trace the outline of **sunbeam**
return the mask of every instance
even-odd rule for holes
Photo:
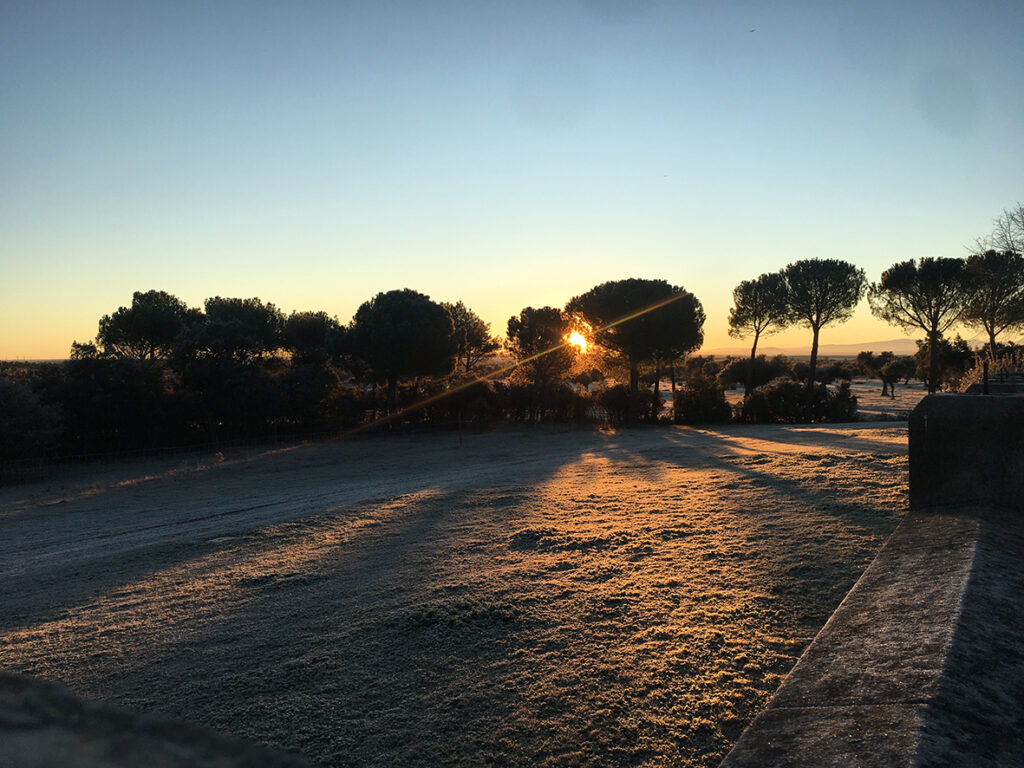
[[[412,412],[429,406],[477,384],[485,382],[491,377],[504,375],[521,366],[568,347],[575,347],[585,352],[586,347],[578,344],[573,337],[580,334],[571,334],[566,340],[543,351],[491,371],[485,376],[475,376],[442,392],[425,398],[391,413],[339,433],[338,438],[341,439],[394,421]],[[681,292],[624,315],[594,330],[595,335],[661,308],[689,295],[685,292]]]

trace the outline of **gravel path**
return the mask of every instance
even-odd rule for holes
[[[896,526],[906,507],[906,428],[889,423],[799,427],[738,425],[716,429],[662,428],[617,431],[526,429],[474,435],[383,436],[203,460],[126,463],[84,478],[0,490],[0,661],[4,668],[60,681],[83,695],[182,718],[299,753],[320,765],[588,765],[599,766],[716,765]]]

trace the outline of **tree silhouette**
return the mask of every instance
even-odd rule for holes
[[[500,348],[499,340],[491,336],[489,325],[471,310],[466,307],[461,300],[454,304],[442,302],[442,306],[448,311],[453,321],[456,350],[457,367],[462,374],[469,376],[478,372],[480,364]]]
[[[163,291],[150,290],[145,292],[134,292],[131,307],[121,307],[111,315],[105,315],[100,319],[97,341],[107,356],[145,360],[169,357],[173,351],[175,340],[189,321],[194,321],[199,314],[197,310],[191,310],[178,298]]]
[[[700,346],[703,341],[704,311],[699,301],[690,293],[663,280],[626,279],[604,283],[570,300],[566,306],[567,313],[579,318],[591,327],[594,342],[619,357],[629,370],[630,419],[635,419],[639,379],[639,365],[650,362],[658,368],[665,362],[675,359]]]
[[[787,303],[790,320],[810,328],[813,333],[808,380],[808,390],[814,387],[817,365],[819,334],[822,327],[849,320],[866,289],[866,278],[863,270],[848,262],[832,259],[811,259],[798,261],[788,265],[783,272],[787,286]]]
[[[4,414],[0,422],[0,461],[32,458],[45,452],[56,444],[61,428],[61,415],[58,408],[43,404],[30,385],[26,383],[0,378],[0,413]]]
[[[937,383],[955,383],[969,369],[975,360],[975,355],[965,340],[958,335],[951,341],[940,337],[934,347],[934,354]],[[927,341],[917,340],[918,350],[911,359],[914,368],[913,375],[922,380],[928,380],[932,366],[932,345]]]
[[[871,285],[868,296],[872,313],[889,323],[908,329],[921,329],[926,333],[929,347],[928,392],[935,392],[938,382],[938,358],[935,350],[942,334],[957,322],[971,297],[970,285],[966,278],[964,260],[956,258],[922,258],[916,263],[912,260],[897,263],[882,273],[880,281]]]
[[[284,323],[283,314],[271,303],[264,304],[259,298],[228,298],[214,297],[205,300],[206,328],[206,337],[212,349],[239,362],[246,362],[275,351],[281,347],[281,333]]]
[[[216,442],[224,435],[253,436],[265,430],[268,423],[281,409],[278,381],[266,370],[267,356],[277,351],[282,343],[281,331],[284,321],[282,313],[271,303],[265,303],[257,298],[234,298],[212,297],[204,302],[205,312],[199,321],[188,325],[177,338],[174,354],[174,365],[180,376],[183,390],[190,407],[198,411],[197,421],[205,422],[211,441]]]
[[[916,366],[913,356],[898,356],[883,365],[881,369],[881,375],[884,381],[888,382],[891,394],[895,397],[895,385],[898,381],[903,380],[905,384],[909,383],[909,379],[915,375]]]
[[[453,336],[454,329],[451,317],[445,308],[419,292],[407,289],[379,293],[359,307],[349,328],[350,342],[353,353],[367,364],[376,380],[386,382],[388,414],[395,412],[398,383],[400,379],[424,376],[447,376],[454,369],[456,348]]]
[[[733,291],[734,306],[729,311],[729,335],[735,338],[742,338],[752,334],[753,340],[745,385],[745,396],[749,396],[753,387],[754,364],[758,342],[761,334],[769,334],[785,327],[790,321],[788,302],[788,287],[782,273],[768,273],[760,275],[756,280],[742,281]]]
[[[1014,207],[1004,210],[993,222],[993,233],[986,239],[978,239],[980,250],[1012,251],[1024,255],[1024,203],[1018,202]]]
[[[895,369],[888,367],[897,360],[895,354],[891,351],[884,351],[876,355],[869,351],[861,351],[856,358],[856,363],[858,370],[871,377],[880,379],[882,383],[881,396],[889,394],[895,398],[895,382],[899,380],[904,368],[900,367]]]
[[[307,427],[325,427],[336,414],[331,406],[336,401],[341,390],[339,374],[330,362],[342,332],[337,320],[320,311],[292,312],[284,322],[282,332],[282,347],[291,353],[291,364],[281,381],[290,419]]]
[[[996,336],[1004,330],[1024,327],[1024,258],[1018,253],[1010,250],[1002,251],[988,250],[983,253],[970,255],[966,263],[966,276],[970,283],[971,291],[961,320],[965,325],[982,328],[988,334],[990,349],[996,349]]]
[[[508,320],[506,348],[529,375],[535,387],[541,387],[563,378],[574,364],[574,352],[567,346],[566,337],[569,331],[568,320],[560,309],[549,307],[535,308],[526,306],[518,316],[513,316]]]
[[[291,352],[294,362],[305,364],[324,364],[328,358],[340,327],[338,321],[322,311],[308,311],[306,312],[294,312],[284,321],[282,331],[282,346]]]

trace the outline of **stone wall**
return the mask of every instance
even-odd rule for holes
[[[910,512],[786,678],[764,712],[751,723],[722,764],[722,768],[760,768],[764,766],[868,768],[955,766],[990,768],[1024,764],[1024,618],[1018,599],[1024,591],[1024,533],[1018,516],[1024,506],[1024,395],[934,395],[924,398],[911,415],[909,424]]]

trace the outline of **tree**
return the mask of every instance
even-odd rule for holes
[[[480,364],[498,350],[501,346],[499,340],[490,335],[490,326],[460,301],[454,304],[442,302],[442,306],[448,311],[453,321],[456,350],[457,368],[466,376],[475,375]]]
[[[65,439],[68,447],[77,452],[89,452],[164,447],[177,441],[184,430],[184,421],[178,407],[178,397],[170,388],[162,366],[131,357],[105,356],[82,356],[65,363],[62,369],[64,375],[55,398],[63,414]]]
[[[894,376],[883,373],[896,358],[894,353],[890,351],[881,352],[876,356],[870,351],[861,351],[856,358],[857,368],[863,373],[873,378],[879,378],[882,383],[881,396],[889,394],[895,398],[895,382],[900,378],[898,374]]]
[[[379,293],[359,307],[349,328],[351,348],[356,356],[366,363],[377,380],[386,383],[388,414],[395,413],[398,382],[402,379],[426,376],[448,376],[454,368],[456,347],[453,336],[454,327],[448,311],[425,295],[411,289],[404,289]]]
[[[717,380],[724,387],[731,388],[740,383],[751,384],[751,392],[755,388],[762,386],[779,377],[793,378],[793,367],[787,358],[783,356],[776,356],[769,361],[763,354],[752,360],[744,358],[732,359],[717,373]]]
[[[246,362],[280,349],[281,344],[281,334],[284,323],[283,314],[271,303],[264,303],[256,297],[247,299],[214,297],[205,300],[207,339],[218,353],[230,357],[239,362]]]
[[[902,379],[905,385],[909,383],[909,379],[915,375],[915,362],[913,356],[898,356],[883,365],[880,373],[883,380],[889,383],[891,393],[895,398],[895,384]]]
[[[699,347],[703,341],[704,310],[698,299],[684,289],[662,280],[628,279],[603,283],[570,300],[566,306],[567,313],[580,319],[591,327],[594,342],[620,358],[629,370],[630,418],[635,418],[639,379],[639,366],[645,362],[655,363],[657,383],[661,366]],[[657,384],[652,412],[658,408]]]
[[[758,342],[761,335],[771,333],[785,327],[790,320],[788,301],[788,287],[783,273],[767,273],[761,275],[755,280],[742,281],[733,291],[734,306],[729,311],[729,335],[735,338],[741,338],[753,334],[753,339],[745,386],[745,396],[749,396],[753,387],[753,374]]]
[[[179,336],[175,345],[174,364],[181,378],[182,389],[189,407],[196,410],[195,421],[205,423],[212,443],[226,436],[252,436],[261,432],[281,414],[282,402],[279,378],[267,371],[268,357],[281,348],[284,316],[272,303],[265,303],[258,298],[226,298],[218,296],[206,299],[200,321],[190,324]]]
[[[986,239],[979,239],[978,244],[981,250],[993,249],[999,251],[1011,251],[1024,255],[1024,203],[1018,202],[1015,207],[1003,211],[993,222],[993,233]]]
[[[282,346],[291,352],[294,363],[309,364],[323,365],[330,355],[333,338],[338,332],[339,322],[322,311],[310,312],[294,312],[283,322],[282,333]]]
[[[940,337],[935,347],[936,380],[938,384],[952,384],[958,382],[965,372],[970,369],[976,357],[966,341],[957,335],[953,341]],[[918,350],[913,357],[914,373],[920,380],[928,380],[932,365],[932,345],[927,341],[917,340]]]
[[[105,315],[100,319],[97,341],[107,356],[145,360],[169,357],[173,351],[175,340],[187,324],[198,317],[198,310],[191,310],[178,298],[163,291],[150,290],[145,292],[134,292],[131,307],[121,307],[111,315]]]
[[[816,375],[819,335],[821,328],[827,325],[849,320],[866,289],[866,278],[863,270],[847,262],[833,259],[810,259],[798,261],[788,265],[783,272],[787,286],[787,306],[790,320],[810,328],[813,334],[808,380],[808,390],[813,389]]]
[[[997,335],[1007,329],[1024,327],[1024,256],[1011,250],[1000,251],[988,250],[983,253],[970,255],[966,263],[966,276],[970,283],[971,291],[961,320],[965,325],[982,328],[988,336],[990,348],[995,349]]]
[[[926,333],[930,351],[929,358],[928,393],[935,392],[938,382],[938,360],[935,347],[942,335],[959,320],[971,295],[970,285],[965,277],[965,262],[957,258],[922,258],[916,263],[912,260],[897,263],[882,273],[880,281],[871,285],[869,292],[869,301],[872,313],[889,323],[908,329],[921,329]]]
[[[567,346],[566,337],[569,332],[568,320],[559,309],[550,307],[535,308],[526,307],[516,316],[510,317],[507,326],[507,338],[506,347],[520,366],[528,372],[535,387],[541,387],[565,376],[574,364],[574,352]]]
[[[322,311],[292,312],[284,322],[282,330],[282,347],[291,353],[290,365],[282,381],[288,417],[305,426],[327,426],[338,413],[332,405],[337,403],[340,390],[340,377],[330,362],[341,332],[338,321]]]
[[[45,452],[56,445],[61,426],[61,415],[58,408],[43,404],[30,385],[26,383],[0,378],[0,413],[4,414],[0,422],[0,461],[7,461],[32,458]]]

